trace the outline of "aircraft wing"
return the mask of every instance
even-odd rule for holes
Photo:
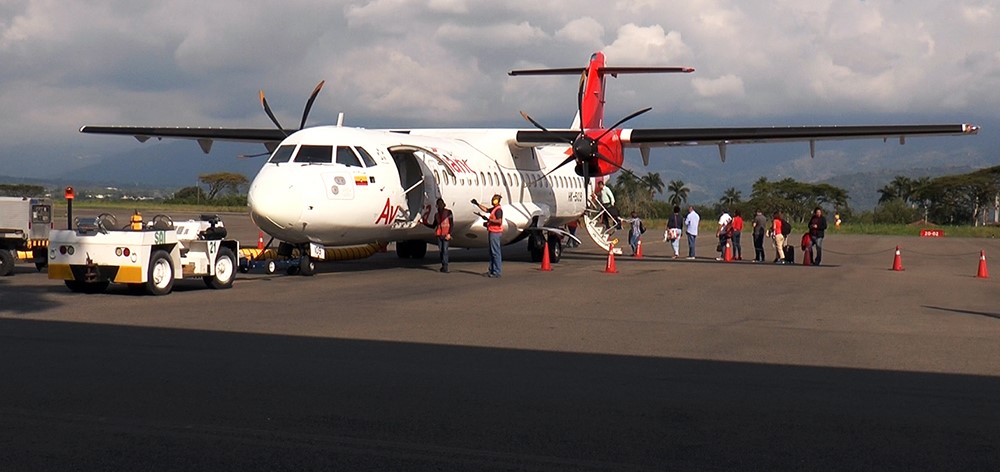
[[[212,144],[215,140],[265,144],[268,150],[272,150],[287,136],[291,134],[297,130],[280,130],[276,128],[259,129],[243,128],[185,127],[143,127],[121,126],[84,126],[80,128],[80,133],[97,134],[124,135],[134,137],[142,143],[151,138],[172,138],[197,140],[202,149],[206,154],[210,151]]]
[[[898,138],[902,144],[907,136],[948,136],[977,134],[980,127],[969,124],[934,124],[930,125],[886,125],[838,126],[757,127],[634,129],[621,129],[620,142],[626,147],[642,149],[645,161],[650,147],[705,145],[718,145],[723,161],[725,157],[725,146],[732,144],[809,141],[814,155],[814,142],[820,140],[836,140],[874,138]],[[545,131],[537,130],[523,130],[517,132],[517,141],[519,145],[557,144],[571,142],[580,132],[566,129]]]

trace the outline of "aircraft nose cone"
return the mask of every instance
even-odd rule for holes
[[[255,179],[248,192],[248,205],[250,209],[251,218],[258,227],[272,235],[276,236],[296,227],[299,223],[302,210],[302,200],[295,186],[286,180],[273,176],[265,179]]]

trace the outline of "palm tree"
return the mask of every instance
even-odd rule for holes
[[[741,197],[741,192],[733,187],[729,187],[731,188],[726,189],[722,197],[720,198],[719,203],[725,207],[730,208],[737,204],[742,202]]]
[[[671,205],[681,205],[682,203],[686,203],[688,194],[690,190],[682,180],[672,180],[668,186],[667,189],[670,194],[668,201]]]
[[[651,172],[640,178],[640,182],[645,188],[649,190],[651,197],[657,193],[662,193],[664,188],[664,183],[659,173]]]

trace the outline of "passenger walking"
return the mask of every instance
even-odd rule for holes
[[[786,229],[782,226],[784,222],[779,211],[774,211],[771,230],[773,240],[776,252],[776,258],[774,262],[776,264],[785,264],[785,254],[784,252],[785,238],[782,232]]]
[[[689,208],[689,212],[685,220],[685,230],[687,234],[687,240],[689,248],[687,259],[695,259],[696,255],[696,239],[698,235],[698,229],[700,221],[700,217],[692,205]]]
[[[451,233],[451,229],[454,225],[454,220],[452,211],[446,208],[446,204],[443,198],[438,198],[436,202],[437,210],[433,224],[423,223],[427,226],[435,230],[435,235],[438,240],[439,251],[440,253],[439,257],[441,265],[440,272],[445,273],[449,273],[449,259],[448,255],[449,243],[452,238]]]
[[[675,259],[679,257],[679,250],[680,238],[683,230],[684,220],[680,214],[680,207],[676,204],[673,208],[673,214],[668,218],[667,227],[665,234],[666,239],[670,244],[673,250],[673,258]]]
[[[606,230],[611,228],[615,229],[620,228],[619,213],[615,205],[616,201],[613,193],[610,188],[606,185],[604,181],[598,181],[595,187],[595,193],[600,203],[604,208],[602,219]]]
[[[822,257],[822,245],[827,227],[827,221],[822,212],[822,208],[816,207],[813,215],[810,220],[809,227],[810,245],[809,249],[813,265],[820,265]]]
[[[731,236],[733,247],[733,258],[736,260],[742,260],[741,247],[741,236],[744,226],[744,222],[739,209],[734,211],[733,221],[731,225]]]
[[[636,256],[638,252],[638,247],[640,243],[641,235],[645,232],[645,228],[641,218],[638,217],[636,212],[632,211],[629,218],[623,218],[622,221],[630,223],[629,242],[632,252],[631,256]]]
[[[752,223],[753,227],[753,241],[755,253],[754,262],[765,262],[764,241],[765,235],[767,232],[767,218],[763,215],[762,211],[758,209]]]

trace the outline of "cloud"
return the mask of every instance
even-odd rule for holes
[[[607,116],[623,116],[641,106],[654,106],[654,111],[635,120],[648,126],[691,123],[774,122],[791,124],[818,113],[830,116],[899,115],[937,117],[993,116],[1000,105],[1000,29],[995,28],[998,6],[986,0],[885,2],[876,1],[706,0],[618,0],[473,2],[466,0],[302,0],[257,4],[227,0],[204,2],[192,0],[63,2],[56,0],[8,0],[0,3],[0,139],[10,148],[45,143],[63,146],[122,146],[116,138],[81,137],[75,129],[87,123],[268,126],[255,97],[262,87],[282,121],[297,120],[305,97],[319,79],[330,80],[314,109],[315,122],[333,122],[338,111],[347,111],[349,121],[374,127],[488,124],[498,126],[524,127],[516,112],[523,109],[546,123],[567,123],[575,110],[575,80],[562,77],[507,77],[507,70],[524,67],[579,67],[596,50],[605,51],[609,65],[684,65],[696,67],[695,74],[623,76],[609,82]]]

